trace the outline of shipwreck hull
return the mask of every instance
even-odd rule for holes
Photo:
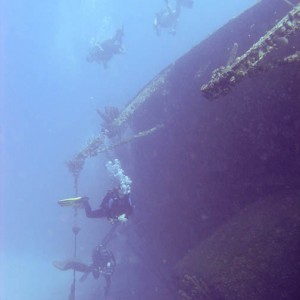
[[[300,209],[299,199],[300,185],[300,83],[299,61],[271,69],[244,78],[225,96],[210,102],[201,94],[200,87],[211,79],[212,70],[227,64],[234,43],[238,44],[238,56],[244,53],[292,9],[284,0],[262,1],[223,27],[164,70],[134,98],[117,122],[118,126],[129,124],[133,132],[137,133],[161,125],[159,130],[116,150],[133,180],[133,196],[137,205],[133,220],[134,233],[130,237],[132,243],[144,254],[144,264],[154,265],[160,280],[166,280],[166,290],[144,292],[144,299],[174,299],[175,295],[180,299],[295,299],[299,293],[300,261],[299,243]],[[280,45],[263,63],[267,64],[299,51],[300,34],[296,31],[284,45]]]

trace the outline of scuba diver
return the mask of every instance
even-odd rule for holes
[[[109,191],[108,191],[106,195],[103,199],[98,209],[92,210],[87,197],[83,197],[78,201],[81,201],[85,210],[86,216],[89,218],[101,218],[105,217],[112,223],[119,221],[127,221],[129,215],[131,215],[133,211],[133,206],[130,198],[130,194],[122,195],[120,188],[115,188]]]
[[[169,33],[175,35],[176,33],[177,22],[180,12],[180,10],[181,4],[179,0],[176,1],[176,7],[174,11],[170,6],[168,0],[165,0],[166,7],[161,10],[160,12],[156,13],[153,24],[157,35],[160,35],[162,27],[163,28],[170,28]]]
[[[75,259],[71,260],[62,261],[62,262],[58,261],[54,261],[53,264],[56,268],[63,271],[68,270],[72,270],[84,273],[80,279],[80,282],[82,282],[87,278],[90,273],[92,273],[94,278],[97,279],[101,276],[100,275],[104,277],[106,283],[104,289],[104,298],[108,294],[111,283],[111,277],[114,272],[116,265],[115,257],[112,252],[106,249],[104,245],[100,244],[93,250],[92,255],[92,264],[87,264],[83,263]]]
[[[130,194],[125,194],[125,195],[121,193],[120,188],[115,188],[108,191],[101,203],[98,209],[92,210],[89,201],[89,197],[80,197],[63,199],[57,202],[62,206],[71,206],[83,208],[85,209],[86,216],[89,218],[107,218],[112,224],[118,221],[124,222],[128,220],[128,216],[132,214],[133,210],[133,206],[130,198]]]
[[[111,38],[106,40],[99,44],[100,43],[95,43],[91,49],[86,59],[89,62],[96,62],[103,65],[105,69],[106,67],[107,69],[107,64],[110,59],[116,54],[122,54],[125,52],[122,43],[123,43],[124,29],[122,28],[117,30],[116,29],[115,35]]]
[[[118,188],[114,188],[111,190],[109,190],[103,199],[98,209],[92,210],[89,201],[89,197],[79,197],[63,199],[58,201],[58,204],[63,207],[71,206],[79,208],[84,208],[87,218],[106,218],[113,224],[119,221],[124,222],[128,220],[128,216],[132,214],[134,206],[132,204],[130,196],[131,190],[131,186],[132,182],[130,178],[124,174],[124,171],[121,167],[120,161],[116,159],[112,161],[108,161],[106,167],[112,176],[114,180],[116,180],[118,184]]]

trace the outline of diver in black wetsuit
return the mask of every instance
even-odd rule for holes
[[[130,194],[122,194],[119,189],[115,188],[115,189],[108,191],[106,195],[103,199],[99,208],[94,210],[92,210],[87,197],[82,197],[80,201],[81,201],[85,210],[86,216],[89,218],[101,218],[105,217],[113,223],[116,221],[126,221],[129,215],[131,215],[133,211],[133,206],[130,198]]]
[[[107,296],[111,283],[111,277],[114,272],[116,264],[115,258],[112,252],[108,250],[102,245],[98,245],[93,251],[92,256],[92,264],[87,264],[80,262],[77,260],[67,260],[62,262],[56,261],[53,262],[53,265],[60,270],[64,271],[67,270],[73,270],[84,273],[80,280],[82,283],[86,279],[89,274],[92,273],[94,278],[97,279],[101,276],[105,277],[106,284],[104,290],[104,296]]]
[[[170,5],[170,1],[169,0],[165,0],[165,8],[161,9],[160,11],[156,13],[153,24],[157,35],[160,35],[162,27],[163,28],[167,28],[169,29],[168,33],[175,35],[176,33],[177,25],[179,16],[181,11],[181,7],[189,8],[193,8],[194,2],[193,0],[176,0],[175,9],[172,9]]]
[[[164,8],[160,11],[156,13],[153,24],[157,35],[160,35],[162,27],[163,28],[169,28],[169,33],[172,34],[176,34],[177,21],[180,14],[180,8],[181,6],[180,1],[176,1],[176,7],[174,11],[170,6],[168,0],[165,0],[166,7]]]
[[[96,62],[101,64],[106,68],[107,68],[107,64],[110,59],[116,54],[122,54],[124,53],[124,49],[122,44],[123,42],[124,31],[123,28],[122,29],[118,29],[113,37],[104,41],[99,44],[98,43],[93,46],[88,55],[86,59],[89,62]]]

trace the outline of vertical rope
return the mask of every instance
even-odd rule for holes
[[[75,195],[77,198],[78,192],[78,175],[75,175],[74,178],[74,185]],[[76,217],[77,215],[77,210],[76,212]]]
[[[80,153],[77,155],[72,159],[66,162],[67,166],[69,170],[73,176],[74,180],[74,187],[75,195],[77,198],[78,192],[78,181],[79,175],[83,167],[85,161],[86,155],[82,154],[84,153]],[[77,225],[77,207],[75,207],[74,210],[74,224],[72,229],[74,236],[74,258],[76,258],[77,253],[77,234],[79,233],[80,229]],[[76,272],[74,269],[73,274],[73,281],[70,289],[69,300],[75,300],[76,284]]]
[[[77,256],[77,236],[80,230],[80,229],[77,224],[77,217],[78,213],[77,208],[76,206],[74,209],[74,224],[72,230],[72,231],[74,235],[74,258],[78,257]],[[70,288],[69,300],[75,300],[76,296],[76,272],[74,268],[73,273],[73,281]],[[79,195],[78,194],[78,175],[75,175],[74,178],[74,184],[75,196]]]

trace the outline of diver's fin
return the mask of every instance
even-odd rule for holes
[[[63,262],[59,261],[53,261],[53,266],[60,270],[66,270],[66,261],[61,261]]]
[[[73,198],[69,198],[63,199],[58,201],[58,204],[63,207],[70,206],[77,207],[81,206],[82,203],[85,198],[86,200],[86,197],[75,197]]]
[[[90,273],[90,271],[87,271],[89,272],[85,272],[82,276],[81,275],[80,282],[84,282],[87,278]]]

